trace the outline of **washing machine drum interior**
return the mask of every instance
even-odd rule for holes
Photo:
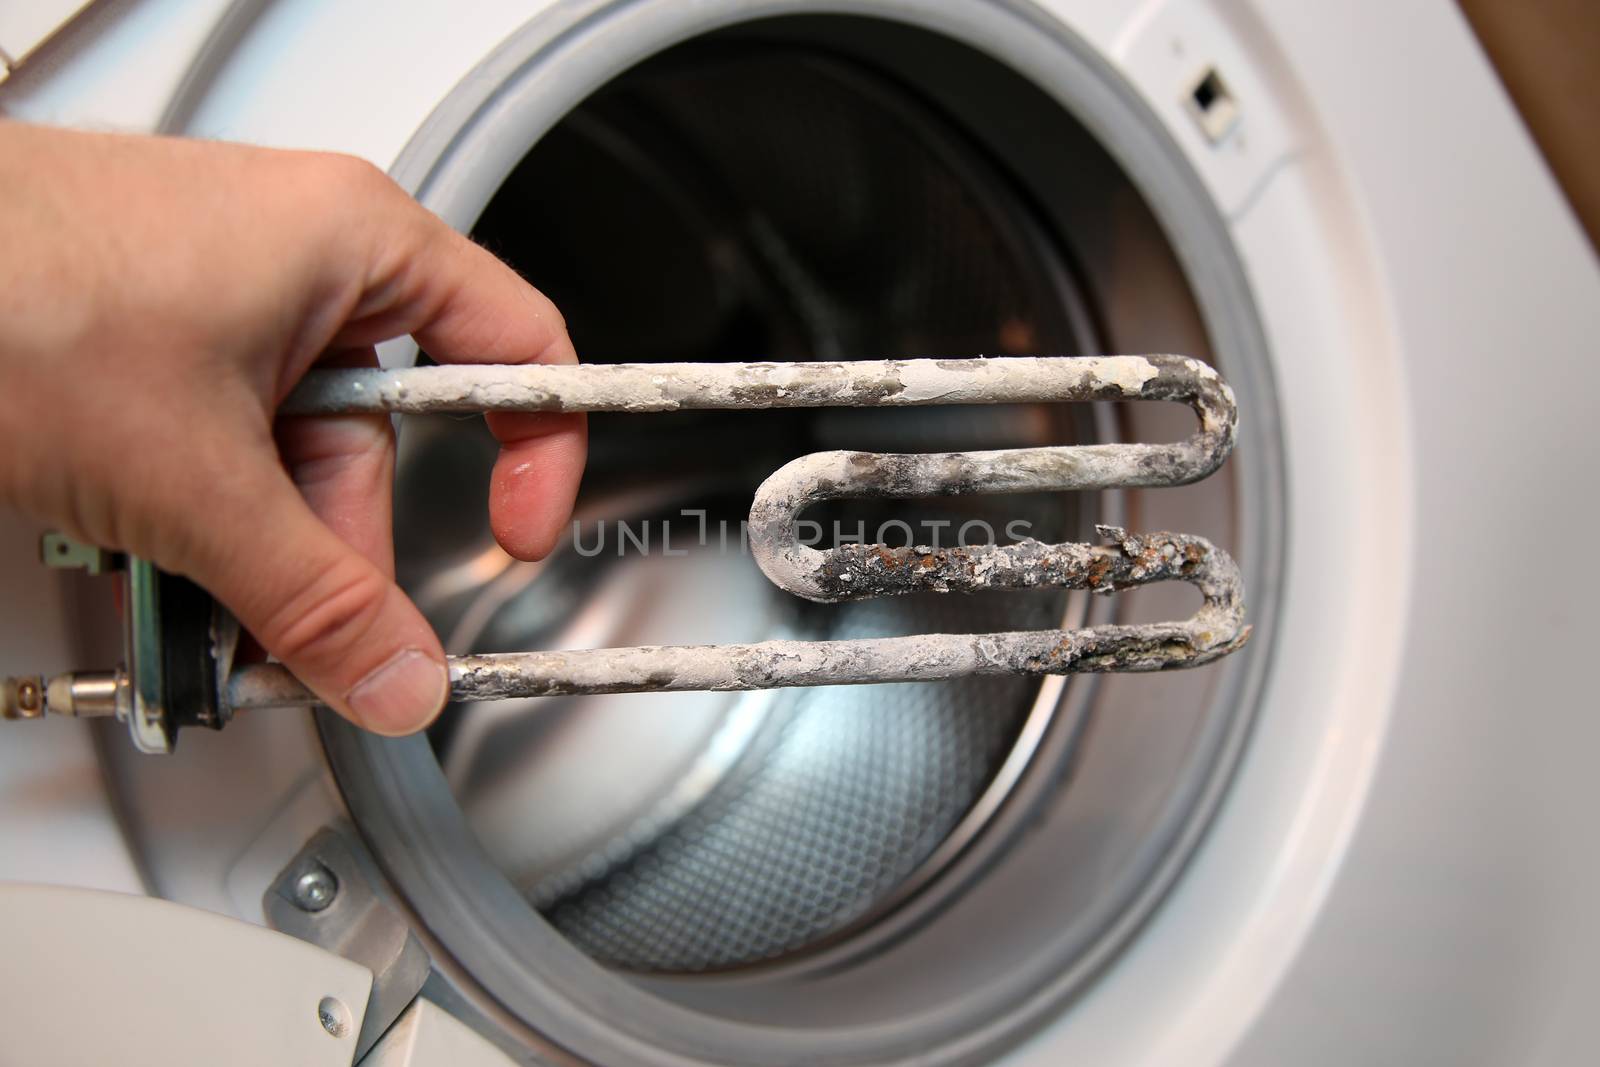
[[[1230,667],[1146,678],[987,679],[730,694],[685,693],[551,698],[451,706],[429,734],[431,753],[475,843],[528,907],[600,967],[668,1000],[735,1020],[780,1025],[873,1023],[937,1007],[970,983],[1038,984],[1094,954],[1177,868],[1237,750],[1249,710]],[[480,215],[472,233],[557,302],[584,361],[824,360],[1173,350],[1212,360],[1213,333],[1167,235],[1131,179],[1063,107],[1000,63],[934,34],[853,20],[789,19],[676,46],[615,79],[539,138]],[[741,523],[759,481],[787,460],[815,450],[944,451],[1122,439],[1174,439],[1189,430],[1181,409],[1012,405],[956,408],[591,415],[589,464],[570,534],[544,563],[516,563],[494,546],[482,494],[495,445],[475,420],[410,418],[402,429],[396,519],[399,576],[454,652],[1009,631],[1188,615],[1191,590],[1158,588],[1111,600],[1051,590],[915,596],[827,606],[802,602],[769,586],[744,548]],[[1203,485],[1163,492],[834,502],[806,513],[817,539],[919,543],[1092,540],[1095,521],[1187,530],[1237,550],[1249,498],[1232,467]]]

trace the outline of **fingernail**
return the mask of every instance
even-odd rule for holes
[[[386,736],[400,736],[412,733],[431,722],[443,707],[448,695],[448,674],[444,665],[417,649],[405,649],[372,671],[349,692],[347,702],[365,728]]]

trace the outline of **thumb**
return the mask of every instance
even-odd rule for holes
[[[409,734],[426,726],[440,713],[448,697],[449,683],[442,645],[418,610],[386,574],[317,519],[284,471],[275,462],[262,460],[257,477],[241,478],[235,485],[249,486],[249,509],[212,510],[192,535],[187,573],[226,606],[261,645],[334,710],[371,731],[390,736]],[[226,514],[239,517],[223,526],[215,521]]]

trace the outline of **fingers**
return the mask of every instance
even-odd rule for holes
[[[368,556],[376,531],[371,523],[350,517],[342,526],[362,547],[349,543],[314,514],[266,446],[243,462],[224,499],[212,501],[207,530],[185,562],[185,572],[212,592],[267,649],[333,708],[373,732],[396,736],[427,726],[445,705],[449,686],[443,651],[432,629],[383,569]],[[388,463],[363,450],[350,475],[342,471],[311,490],[326,508],[346,480],[368,499],[384,497],[368,483],[372,472]],[[372,439],[369,427],[332,431],[336,450],[354,439]]]
[[[587,418],[581,414],[498,414],[487,417],[488,427],[503,446],[491,477],[490,519],[495,538],[508,553],[522,560],[541,560],[553,550],[572,511],[587,453]],[[555,305],[486,251],[453,233],[455,261],[476,281],[443,307],[440,317],[415,335],[429,353],[441,362],[577,363],[577,357]]]
[[[379,254],[378,261],[393,263],[375,274],[374,297],[363,302],[340,339],[355,343],[369,343],[408,331],[436,361],[463,363],[574,363],[578,360],[560,315],[552,303],[496,257],[416,207],[425,218],[408,239],[416,247],[399,260]],[[587,447],[586,420],[582,415],[500,415],[491,416],[487,424],[503,446],[492,477],[490,497],[491,527],[507,552],[521,559],[540,559],[554,548],[570,513],[581,479]]]
[[[365,556],[386,575],[393,576],[392,493],[395,451],[391,419],[382,415],[277,419],[274,429],[281,460],[310,508],[339,538]],[[376,354],[370,347],[326,358],[322,363],[334,366],[377,366]]]
[[[498,542],[510,554],[522,560],[541,560],[557,545],[572,510],[585,462],[587,437],[585,416],[576,414],[518,415],[494,414],[487,416],[488,426],[503,446],[491,476],[490,503],[491,527]]]
[[[374,199],[390,207],[372,212],[364,239],[339,229],[337,239],[365,244],[366,276],[362,295],[334,339],[332,347],[362,347],[410,333],[433,358],[455,362],[512,363],[532,362],[573,363],[577,361],[562,317],[551,301],[488,251],[457,232],[403,194],[384,177],[389,193]]]
[[[440,223],[431,241],[436,270],[430,275],[441,297],[432,316],[412,328],[411,333],[429,354],[440,361],[478,363],[536,363],[569,364],[579,362],[561,315],[549,299],[485,249]]]

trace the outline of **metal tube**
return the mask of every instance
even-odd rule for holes
[[[1199,612],[1182,622],[969,635],[935,634],[896,638],[821,642],[777,641],[727,646],[666,646],[474,655],[450,658],[453,700],[482,700],[571,694],[709,690],[716,691],[946,679],[972,674],[1040,675],[1118,671],[1140,672],[1199,666],[1234,651],[1247,641],[1241,579],[1233,560],[1203,539],[1175,534],[1132,535],[1115,528],[1101,527],[1116,543],[1109,546],[1030,546],[1011,575],[1017,586],[1045,584],[1104,591],[1176,579],[1196,585],[1205,600]],[[315,705],[318,699],[279,666],[263,665],[237,669],[228,681],[227,703],[234,709]],[[898,550],[915,559],[919,550]]]
[[[1210,367],[1192,358],[1173,355],[1091,357],[1022,357],[805,363],[710,363],[428,366],[386,370],[371,367],[311,371],[280,406],[279,414],[535,412],[652,412],[682,410],[905,406],[1156,399],[1187,401],[1201,394],[1214,430],[1232,421],[1222,409],[1232,407],[1232,394]]]

